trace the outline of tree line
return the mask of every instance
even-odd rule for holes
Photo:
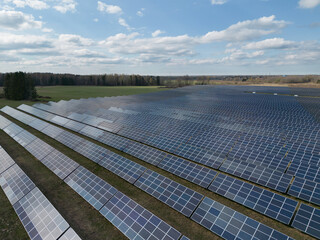
[[[42,73],[25,73],[26,77],[33,80],[36,86],[43,86],[66,85],[76,85],[99,86],[161,86],[161,81],[159,76],[149,76],[133,75],[115,74],[93,75],[84,75],[64,74]],[[4,85],[5,78],[5,74],[0,73],[0,86]]]

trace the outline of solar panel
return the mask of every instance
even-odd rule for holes
[[[133,141],[120,136],[115,135],[111,133],[104,132],[104,133],[100,138],[99,136],[98,141],[112,147],[121,151],[123,151],[127,146],[133,142]]]
[[[83,134],[83,135],[87,136],[96,140],[101,136],[103,135],[105,131],[99,129],[91,126],[85,126],[84,128],[79,131],[79,133]]]
[[[292,239],[287,236],[273,229],[250,218],[209,198],[205,197],[199,206],[195,211],[191,217],[191,219],[198,223],[209,230],[221,237],[225,239],[262,239],[283,240]]]
[[[141,206],[122,193],[118,191],[115,196],[111,198],[109,202],[100,210],[100,213],[109,221],[121,231],[124,235],[130,239],[148,239],[171,240],[175,240],[180,239],[181,233]]]
[[[263,186],[266,186],[272,189],[274,189],[280,192],[286,192],[292,179],[292,175],[284,174],[278,171],[276,171],[249,163],[237,160],[226,160],[219,169],[220,170],[239,177],[259,184]]]
[[[71,159],[60,152],[56,150],[54,150],[46,156],[40,161],[53,172],[61,179],[63,180],[64,179],[80,165]]]
[[[28,106],[24,104],[23,104],[18,107],[18,109],[19,109],[23,111],[27,112],[40,118],[42,118],[48,121],[49,121],[54,117],[56,116],[52,114],[38,109],[30,106]]]
[[[7,197],[11,203],[12,205],[18,201],[35,187],[34,183],[33,183],[27,175],[21,170],[19,166],[15,164],[9,168],[4,172],[0,175],[0,184]]]
[[[301,161],[301,163],[296,165],[293,163],[292,162],[287,172],[288,173],[296,176],[302,178],[312,181],[320,183],[320,166],[304,164]]]
[[[196,147],[191,145],[183,144],[177,149],[174,153],[178,155],[191,160],[216,169],[218,169],[224,160],[225,156],[219,156],[215,153],[212,151],[207,150]]]
[[[60,116],[56,116],[54,117],[53,117],[50,121],[58,125],[62,126],[69,122],[70,120],[66,118]]]
[[[61,240],[81,240],[81,239],[72,228],[70,228],[58,239]]]
[[[247,207],[257,211],[263,214],[279,221],[285,224],[289,224],[292,218],[298,203],[297,201],[288,198],[245,182],[226,175],[220,173],[214,180],[208,189],[234,201]]]
[[[4,149],[0,146],[0,174],[5,171],[14,164],[16,163],[13,160]]]
[[[60,134],[54,139],[56,140],[68,147],[72,149],[74,149],[85,142],[85,139],[82,138],[78,136],[67,131],[64,131]]]
[[[112,152],[110,152],[107,156],[102,159],[98,164],[110,171],[114,173],[120,177],[133,184],[143,173],[146,169],[145,167],[119,155]]]
[[[134,185],[166,204],[181,213],[188,217],[189,217],[198,205],[203,197],[204,196],[192,190],[157,173],[153,171],[148,169],[137,181]]]
[[[296,176],[288,192],[289,195],[302,199],[306,201],[311,202],[320,206],[320,183],[318,183],[308,180],[297,177]]]
[[[31,143],[26,146],[25,149],[29,152],[36,158],[41,161],[42,159],[54,150],[55,149],[48,144],[38,138]]]
[[[16,135],[24,130],[24,129],[13,123],[12,123],[5,128],[2,130],[5,132],[11,137],[13,138]]]
[[[27,131],[24,130],[18,134],[14,137],[13,137],[15,141],[16,141],[21,145],[24,147],[32,142],[36,139],[36,137]]]
[[[140,143],[135,142],[131,141],[133,142],[127,146],[123,151],[146,162],[151,164],[157,166],[161,160],[163,160],[167,153],[164,152],[159,150],[145,145]]]
[[[201,165],[196,164],[175,156],[168,154],[163,161],[162,160],[158,166],[159,167],[176,175],[189,181],[201,186],[205,188],[207,188],[217,174],[217,172],[208,168],[200,166]]]
[[[35,120],[28,124],[30,126],[35,129],[39,131],[41,131],[45,128],[49,126],[49,123],[48,123],[44,121],[39,119],[35,119]]]
[[[320,209],[315,208],[302,203],[296,215],[292,224],[292,228],[293,227],[302,231],[318,239],[320,239]]]
[[[54,207],[48,200],[41,192],[38,188],[35,188],[30,192],[18,202],[13,205],[14,208],[19,218],[26,230],[28,234],[31,239],[58,239],[69,227],[69,225]]]
[[[64,126],[64,127],[76,132],[78,132],[86,126],[87,125],[71,120],[69,120]]]
[[[80,166],[66,178],[65,181],[68,185],[88,202],[96,209],[98,210],[118,191],[116,189],[106,182],[92,173],[88,170],[81,166]]]
[[[0,129],[3,129],[10,125],[10,124],[13,123],[4,117],[0,115]]]
[[[66,131],[62,129],[51,124],[50,125],[43,129],[41,132],[51,137],[51,138],[55,138],[63,132]]]
[[[98,162],[104,157],[105,157],[112,152],[111,151],[96,144],[88,141],[83,141],[85,142],[74,149],[74,150],[84,156],[93,161],[97,163]]]

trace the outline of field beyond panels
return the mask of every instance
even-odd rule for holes
[[[68,100],[72,99],[104,97],[120,96],[140,94],[161,91],[165,90],[156,86],[114,86],[110,87],[100,86],[47,86],[45,87],[37,87],[37,92],[39,96],[46,97],[50,98],[41,98],[40,101],[52,101],[56,102],[62,100]],[[30,105],[36,103],[31,101],[13,101],[4,99],[0,99],[0,107],[9,106],[16,107],[22,104]],[[0,87],[0,92],[2,92],[2,87]]]

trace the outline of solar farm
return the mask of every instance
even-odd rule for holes
[[[104,239],[164,239],[168,240],[207,239],[271,239],[275,240],[298,239],[320,239],[320,90],[277,87],[235,86],[192,86],[151,93],[128,96],[93,98],[25,105],[14,108],[8,106],[1,108],[0,123],[1,131],[18,147],[22,149],[38,163],[37,167],[25,169],[8,154],[4,146],[0,147],[0,186],[30,239],[92,239],[83,233],[82,226],[72,221],[72,213],[65,215],[59,212],[62,207],[50,198],[49,188],[37,187],[37,175],[30,176],[25,172],[36,172],[38,168],[45,167],[52,174],[51,178],[84,200],[78,210],[89,208],[106,220],[96,225],[112,225],[116,232],[111,236],[106,235]],[[77,158],[68,156],[62,151],[61,145],[90,162],[92,169]],[[155,207],[136,197],[136,192],[155,203]],[[101,176],[108,173],[109,179],[117,179],[117,185]],[[174,214],[160,214],[159,207]],[[125,188],[131,188],[128,192],[124,192]]]

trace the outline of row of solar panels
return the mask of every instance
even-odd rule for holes
[[[209,188],[212,191],[237,202],[270,217],[286,224],[289,224],[293,216],[298,202],[252,185],[220,173],[217,178],[212,182]],[[165,157],[163,152],[151,148],[138,143],[134,143],[127,147],[124,151],[159,167],[197,184],[204,187],[207,187],[216,175],[215,171],[208,169],[176,157],[169,155]],[[298,196],[302,198],[305,196],[300,194],[309,186],[301,187],[298,192],[294,192],[298,184],[294,184],[290,189],[290,194]],[[316,196],[310,199],[306,198],[304,199],[308,201],[316,199]],[[224,182],[220,180],[227,177],[228,181]],[[274,175],[270,175],[270,179],[273,180]],[[298,183],[298,178],[294,181]],[[291,177],[288,181],[290,184]],[[100,140],[96,136],[95,139]],[[261,175],[265,175],[264,171]],[[229,185],[233,181],[232,186]],[[277,187],[280,189],[281,185]],[[152,159],[151,163],[149,159]],[[199,171],[200,168],[203,171]]]
[[[55,208],[24,172],[5,151],[0,145],[0,185],[14,209],[30,238],[31,239],[50,239],[73,240],[79,240],[80,238]]]
[[[125,173],[130,173],[127,171],[133,167],[127,167],[125,163],[121,166],[124,168],[118,168],[115,172],[112,168],[111,171],[127,180],[146,192],[168,205],[179,212],[192,219],[213,232],[227,239],[232,235],[236,237],[239,233],[242,236],[249,236],[258,238],[277,239],[280,237],[284,239],[288,239],[288,237],[282,234],[277,231],[266,226],[231,209],[224,206],[224,208],[231,214],[229,219],[224,222],[224,227],[221,225],[217,225],[220,231],[210,228],[206,225],[206,222],[210,221],[215,224],[212,218],[205,212],[197,210],[204,200],[214,201],[208,198],[203,199],[203,195],[196,192],[155,172],[149,170],[138,172],[136,181],[131,181],[131,179],[136,177],[131,173],[129,178],[122,174]],[[111,153],[110,157],[107,151],[107,155],[103,155],[102,159],[98,162],[101,166],[105,166],[104,162],[110,162],[111,164],[105,168],[110,170],[110,166],[115,165],[112,159],[115,156]],[[244,221],[242,225],[234,225],[234,221],[232,219],[239,216]],[[255,232],[251,232],[246,229],[248,224],[252,224],[258,228]],[[25,120],[24,114],[22,112],[20,118],[15,114],[11,114],[16,118]],[[13,123],[3,129],[10,134],[10,131],[6,130]],[[195,215],[194,211],[196,211],[198,217],[192,217]],[[57,168],[60,164],[52,164]],[[114,217],[109,211],[110,218]],[[32,141],[26,148],[28,151],[28,146],[32,145]],[[83,176],[76,178],[79,179],[83,179]],[[74,188],[75,189],[79,188],[77,184]],[[225,213],[221,210],[221,216]],[[74,186],[72,181],[69,185]],[[124,157],[121,162],[125,162]],[[90,159],[92,156],[86,156]],[[40,146],[38,142],[36,146]],[[47,161],[41,160],[43,163]],[[198,219],[201,215],[202,219]],[[117,162],[120,159],[116,159]],[[202,215],[198,214],[203,213]]]
[[[158,143],[157,147],[163,148],[164,150],[173,152],[177,146],[174,145],[179,145],[182,141],[181,139],[177,140],[176,132],[173,130],[177,130],[175,129],[170,129],[169,127],[168,131],[165,131],[161,130],[161,136],[158,136],[155,140],[154,137],[149,137],[145,140],[147,143],[152,145],[154,142]],[[128,137],[134,138],[136,140],[141,141],[144,139],[140,139],[141,133],[141,128],[136,128],[140,131],[135,131],[134,128],[122,128],[118,133]],[[215,147],[215,152],[221,152],[222,148],[220,151],[219,147],[211,140],[207,143],[211,143],[205,145],[209,145]],[[175,140],[175,141],[170,140],[163,138],[163,136],[167,136],[170,132],[176,136],[174,136]],[[297,150],[291,151],[293,149],[289,150],[289,159],[288,157],[286,161],[288,161],[294,157]],[[316,161],[320,162],[319,161],[319,156],[313,155],[311,157],[313,162]],[[304,156],[298,156],[303,158],[303,159],[305,163],[306,158],[310,158],[310,156],[302,155]],[[203,142],[203,139],[194,139],[197,143],[202,142]],[[221,143],[220,146],[224,146],[228,144],[225,143]],[[317,149],[319,148],[319,144],[318,143],[318,148],[311,150],[317,152]],[[309,138],[310,137],[308,132],[304,131],[303,132],[304,134],[308,134]],[[159,143],[158,139],[162,137],[162,141]],[[172,142],[177,142],[177,144],[172,145]],[[44,105],[39,105],[39,107],[42,107],[46,105]],[[183,131],[183,135],[187,135]],[[189,144],[193,143],[189,141],[188,144]],[[101,118],[99,121],[103,121]],[[147,125],[144,122],[142,124]],[[189,128],[187,132],[190,132]],[[285,164],[286,167],[289,164]],[[230,143],[234,142],[235,141],[231,141]],[[166,146],[168,144],[169,148]],[[74,117],[76,116],[72,116],[70,117]],[[226,153],[225,153],[223,157],[224,157]],[[279,157],[281,158],[281,154]],[[271,157],[273,156],[269,156],[267,157]],[[282,170],[284,169],[280,169],[278,170]],[[238,134],[240,133],[235,132]],[[142,136],[145,135],[144,133]],[[304,149],[306,149],[305,146]],[[260,126],[259,129],[261,128]],[[257,158],[253,159],[254,160]]]
[[[130,239],[180,239],[181,233],[156,216],[97,176],[60,152],[33,135],[11,122],[1,116],[0,119],[0,125],[7,134],[15,140],[33,155],[96,209],[109,221],[121,231],[126,236]],[[35,192],[31,191],[26,199],[24,199],[18,204],[12,201],[20,198],[23,193],[29,192],[35,186],[16,164],[1,175],[1,184],[10,201],[11,201],[20,219],[25,225],[31,239],[39,239],[35,232],[33,225],[39,228],[37,230],[40,235],[41,239],[52,239],[48,235],[52,234],[57,239],[69,226],[55,210],[44,201],[43,196],[39,190]],[[43,215],[45,213],[42,207],[38,207],[39,202],[46,206],[47,215]],[[45,227],[42,223],[46,223],[48,215],[54,223],[49,222]],[[1,166],[7,166],[6,162],[1,160]],[[25,222],[25,218],[32,218],[29,222]],[[52,229],[52,223],[56,224],[56,228]],[[46,149],[40,153],[38,149]],[[61,230],[60,235],[56,234]],[[71,236],[68,232],[67,236]],[[30,205],[33,207],[31,210]],[[48,228],[51,230],[49,233]]]
[[[22,105],[18,108],[26,111],[70,129],[78,132],[134,156],[190,181],[203,187],[207,188],[216,175],[215,171],[171,155],[167,155],[163,152],[139,143],[103,131],[72,120],[51,114],[26,105]],[[293,176],[290,174],[286,174],[268,168],[244,161],[236,160],[225,160],[218,157],[206,156],[206,158],[201,158],[196,154],[190,154],[190,151],[184,150],[182,153],[178,154],[202,164],[210,167],[215,168],[227,173],[278,191],[284,193],[289,192],[287,194],[315,204],[320,205],[320,183],[302,178],[298,175],[291,184]],[[294,212],[294,208],[289,215],[287,213],[287,219],[276,217],[275,219],[288,224]],[[310,171],[306,171],[308,174],[316,168],[310,168]],[[260,206],[254,206],[253,209],[257,210]],[[180,169],[176,171],[178,165]],[[307,175],[311,177],[312,173]]]
[[[139,137],[140,133],[136,130],[136,134],[130,130],[126,136],[134,139],[165,150],[171,152],[189,159],[216,168],[220,166],[225,156],[229,154],[228,160],[232,160],[234,159],[252,163],[256,165],[274,169],[283,172],[287,169],[289,162],[293,163],[288,170],[289,173],[300,171],[298,176],[304,175],[309,176],[308,179],[314,181],[318,181],[319,177],[319,166],[317,166],[320,162],[320,156],[312,154],[298,154],[300,153],[295,151],[291,152],[293,146],[289,144],[287,148],[282,148],[276,152],[266,152],[252,147],[256,146],[256,140],[254,140],[255,144],[249,147],[252,148],[244,148],[237,146],[233,146],[233,141],[216,142],[212,143],[212,138],[206,144],[203,138],[195,138],[188,141],[188,143],[180,146],[181,141],[174,140],[160,136],[151,138],[143,139]],[[211,149],[215,149],[214,151],[210,150],[203,150],[203,144],[212,146]],[[276,151],[274,146],[271,145],[264,142],[263,145],[273,149],[272,151]],[[316,174],[313,173],[314,170],[307,171],[303,170],[307,167],[318,170]],[[217,158],[218,161],[212,161],[212,159],[207,159],[206,156],[211,156],[211,158]],[[78,115],[71,114],[73,118]],[[123,134],[122,129],[118,134]],[[286,156],[287,151],[289,151],[288,155]],[[297,169],[293,169],[295,165]],[[196,143],[201,143],[200,146]]]

